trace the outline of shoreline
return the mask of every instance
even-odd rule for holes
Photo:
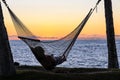
[[[98,68],[64,68],[58,67],[51,71],[48,71],[43,68],[44,67],[36,66],[19,66],[17,67],[16,68],[16,75],[7,77],[0,77],[0,80],[120,80],[120,69],[114,69]]]

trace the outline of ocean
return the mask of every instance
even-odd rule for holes
[[[108,58],[107,44],[106,40],[77,40],[69,54],[67,58],[67,59],[68,60],[63,63],[59,65],[58,66],[58,67],[62,67],[77,68],[107,68],[108,63],[108,59],[107,56]],[[28,65],[35,66],[35,65],[39,66],[39,65],[41,66],[39,62],[37,61],[27,45],[23,42],[20,40],[10,40],[10,44],[13,56],[15,62],[19,62],[21,66],[22,65]],[[116,43],[117,50],[119,62],[120,65],[120,40],[117,40]]]

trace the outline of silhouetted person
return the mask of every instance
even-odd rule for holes
[[[55,60],[52,56],[48,55],[45,55],[45,52],[43,48],[39,46],[38,46],[34,48],[32,47],[30,48],[33,53],[38,61],[41,63],[46,70],[51,70],[55,68]]]
[[[43,48],[39,46],[38,46],[34,48],[32,47],[30,48],[38,61],[42,64],[45,69],[50,70],[54,69],[56,65],[63,63],[66,59],[66,58],[61,56],[57,57],[55,57],[52,55],[45,55],[45,52]]]

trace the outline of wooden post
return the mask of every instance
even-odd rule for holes
[[[117,55],[116,47],[115,40],[114,25],[113,20],[112,8],[112,4],[111,0],[104,0],[105,12],[106,24],[106,28],[107,40],[108,54],[108,68],[119,68],[118,60]]]
[[[5,76],[14,75],[15,73],[15,68],[13,62],[13,60],[10,47],[7,33],[4,23],[3,14],[2,15],[1,1],[0,3],[0,76]]]

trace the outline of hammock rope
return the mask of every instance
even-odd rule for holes
[[[38,61],[42,64],[45,69],[50,70],[54,68],[55,66],[60,64],[64,62],[65,60],[66,62],[66,59],[77,38],[85,25],[96,8],[98,4],[99,4],[101,0],[98,0],[98,1],[95,6],[95,7],[90,9],[90,10],[86,16],[78,26],[70,33],[64,37],[58,40],[48,41],[42,40],[44,41],[37,39],[39,38],[35,36],[22,22],[9,7],[5,0],[2,0],[7,8],[11,17],[17,33],[18,34],[18,38],[19,38],[25,42],[29,47]]]

